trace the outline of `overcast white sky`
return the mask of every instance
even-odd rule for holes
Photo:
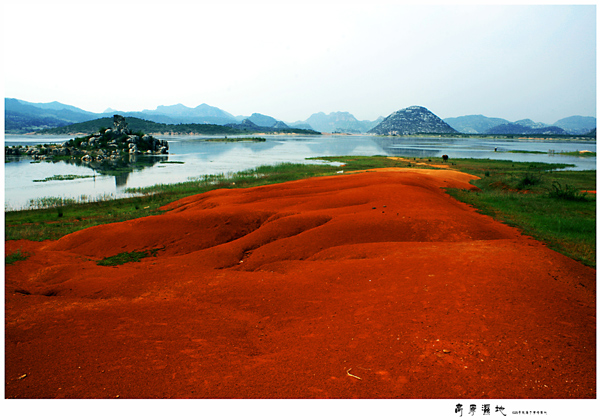
[[[504,118],[513,121],[527,117],[546,124],[571,115],[596,116],[596,7],[593,2],[580,6],[407,5],[394,1],[242,2],[131,1],[49,1],[9,0],[4,2],[4,62],[5,96],[33,102],[57,101],[99,113],[109,107],[123,111],[137,111],[181,103],[192,108],[204,102],[239,116],[260,112],[288,122],[307,119],[314,112],[348,111],[359,119],[375,119],[411,105],[423,105],[442,118],[473,114]]]

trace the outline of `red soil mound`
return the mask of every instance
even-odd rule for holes
[[[32,256],[6,268],[6,398],[276,398],[596,398],[595,271],[550,250],[543,245],[447,196],[442,187],[470,188],[471,176],[451,171],[408,170],[375,172],[313,179],[248,189],[215,191],[174,202],[166,214],[88,229],[52,242],[6,242],[8,252],[20,248]],[[156,256],[116,267],[97,266],[96,260],[126,251],[158,249]]]

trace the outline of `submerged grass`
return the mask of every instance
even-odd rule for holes
[[[452,196],[475,207],[480,211],[518,228],[526,234],[532,236],[558,251],[595,268],[596,208],[595,194],[585,194],[580,191],[596,190],[596,171],[566,171],[569,165],[478,159],[450,159],[449,168],[473,174],[481,178],[472,182],[480,191],[447,190]],[[222,188],[244,188],[286,182],[310,177],[332,175],[336,173],[386,167],[427,167],[419,164],[432,165],[444,164],[441,158],[413,158],[402,161],[390,159],[384,156],[337,156],[317,159],[332,164],[297,164],[287,163],[261,167],[236,173],[200,176],[183,183],[157,185],[150,187],[127,190],[139,196],[122,199],[109,199],[96,202],[73,202],[59,198],[48,208],[5,212],[6,240],[27,239],[34,240],[57,239],[69,233],[97,225],[122,221],[162,213],[162,206],[184,197]]]

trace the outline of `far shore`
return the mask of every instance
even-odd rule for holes
[[[352,136],[367,136],[393,138],[446,138],[450,139],[459,138],[468,138],[503,139],[531,141],[583,141],[596,142],[596,138],[582,135],[548,136],[503,135],[475,134],[460,133],[456,134],[420,134],[398,135],[378,135],[367,133],[336,133],[322,132],[318,134],[312,134],[289,132],[252,132],[236,134],[226,133],[214,133],[208,134],[204,133],[152,132],[145,133],[154,136],[205,136],[209,137],[220,136],[227,136],[231,137],[240,136],[280,136],[284,137],[297,136],[337,136],[341,137]],[[32,132],[28,133],[5,133],[5,135],[16,136],[37,136],[52,137],[85,136],[91,134],[82,132],[61,134],[44,134],[37,132]]]

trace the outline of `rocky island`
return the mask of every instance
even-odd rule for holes
[[[134,133],[129,129],[124,117],[119,115],[113,115],[113,128],[101,129],[94,134],[69,140],[63,144],[28,146],[5,146],[5,156],[27,155],[37,159],[58,158],[65,158],[78,159],[84,161],[100,161],[108,159],[119,159],[124,156],[143,154],[168,154],[168,142],[140,132]]]

